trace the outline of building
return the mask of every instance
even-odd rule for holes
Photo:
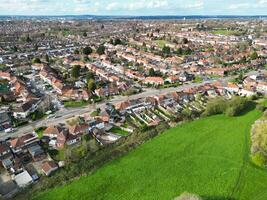
[[[144,81],[144,84],[161,85],[165,84],[164,83],[164,82],[163,78],[159,77],[146,77]]]
[[[45,175],[48,176],[53,172],[57,170],[58,169],[58,165],[53,161],[46,161],[42,163],[42,170]]]
[[[31,134],[27,134],[22,136],[11,140],[10,143],[10,148],[12,149],[13,153],[20,154],[20,153],[24,153],[28,152],[28,150],[27,148],[31,145],[39,141],[38,136]]]
[[[0,161],[4,161],[3,160],[8,158],[13,157],[10,147],[5,143],[1,143],[3,144],[0,144]]]
[[[35,112],[38,108],[38,106],[41,101],[40,99],[33,99],[31,100],[30,100],[23,104],[19,107],[13,111],[13,116],[18,119],[24,119],[28,117],[31,113]]]
[[[15,175],[14,179],[17,184],[20,188],[23,188],[29,186],[32,182],[33,184],[33,180],[29,173],[27,171],[23,171],[22,173]]]
[[[0,111],[0,131],[2,131],[11,127],[12,125],[11,120],[7,112],[5,111]]]

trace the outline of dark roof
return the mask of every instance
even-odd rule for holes
[[[33,156],[37,156],[44,153],[44,152],[40,145],[36,144],[35,145],[28,148],[29,153]]]
[[[10,150],[9,146],[7,144],[3,143],[4,144],[0,144],[0,154],[3,152]]]
[[[30,109],[31,109],[33,105],[37,104],[39,101],[39,99],[33,99],[21,105],[21,107],[19,107],[13,111],[17,112],[25,112]]]
[[[9,116],[8,116],[7,112],[3,111],[1,111],[0,114],[0,123],[2,123],[10,120]]]

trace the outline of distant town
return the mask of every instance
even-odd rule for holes
[[[87,158],[92,161],[90,169],[97,167],[116,156],[115,152],[126,146],[131,149],[168,128],[173,127],[186,121],[199,118],[205,111],[211,99],[218,98],[229,100],[236,96],[249,98],[264,97],[267,93],[267,21],[260,19],[179,19],[165,20],[119,19],[86,20],[80,19],[40,19],[36,20],[26,19],[4,19],[0,21],[0,163],[0,196],[4,198],[14,198],[27,193],[27,188],[50,187],[57,181],[60,173],[67,169],[71,171],[80,160]],[[112,151],[114,155],[106,156],[108,151]],[[71,178],[77,177],[73,171]],[[139,136],[146,133],[150,133],[144,137]]]

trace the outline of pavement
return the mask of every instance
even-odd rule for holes
[[[207,81],[199,83],[195,83],[185,84],[181,86],[161,89],[144,89],[144,92],[130,96],[116,96],[109,100],[106,100],[103,102],[92,104],[89,105],[85,107],[75,108],[63,108],[56,113],[56,117],[55,118],[47,119],[43,119],[35,122],[31,122],[31,123],[25,126],[18,128],[15,132],[9,133],[0,133],[0,140],[4,140],[10,137],[14,137],[21,136],[21,135],[33,132],[35,128],[37,128],[43,126],[55,125],[61,123],[65,123],[66,120],[86,114],[90,117],[90,113],[98,108],[103,109],[105,108],[106,104],[106,103],[117,104],[123,101],[136,99],[143,98],[156,95],[169,93],[173,92],[177,92],[190,88],[203,85],[205,84],[214,82],[219,80],[220,81],[227,81],[233,78],[234,77],[226,77],[224,78],[223,78],[212,80]],[[251,75],[259,73],[255,71],[254,71],[250,72],[246,75]]]

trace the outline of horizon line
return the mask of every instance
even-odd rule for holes
[[[27,14],[28,15],[18,14],[7,14],[1,15],[0,13],[0,17],[6,16],[9,17],[16,16],[35,17],[41,17],[45,16],[49,17],[68,16],[91,16],[110,17],[184,17],[189,16],[189,17],[194,16],[198,16],[217,17],[222,17],[226,16],[233,17],[267,17],[267,15],[265,14],[248,15],[242,14],[238,15],[232,14],[198,14],[180,15],[167,15],[163,14],[147,15],[119,15],[121,14],[117,15],[109,14],[111,15],[97,14],[59,14],[35,15],[36,14],[31,15]]]

